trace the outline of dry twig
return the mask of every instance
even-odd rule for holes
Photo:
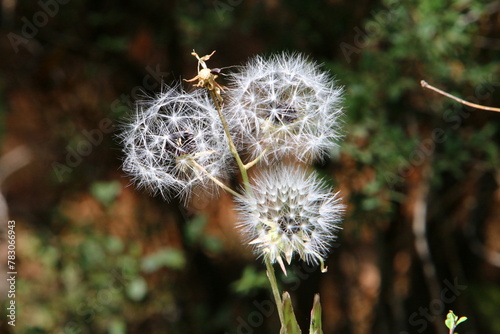
[[[421,86],[428,89],[432,90],[440,94],[450,98],[460,103],[474,108],[491,111],[498,112],[500,112],[500,108],[485,106],[473,103],[467,101],[454,96],[433,86],[429,84],[425,81],[421,79]]]

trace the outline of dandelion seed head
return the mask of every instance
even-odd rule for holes
[[[185,92],[179,87],[164,87],[163,92],[154,98],[139,102],[136,106],[135,113],[123,128],[120,136],[125,154],[123,169],[130,174],[139,187],[144,187],[155,193],[160,193],[166,198],[177,196],[185,200],[189,198],[194,187],[200,188],[205,195],[216,190],[209,178],[192,165],[194,161],[204,168],[209,174],[223,179],[228,171],[227,165],[230,154],[221,124],[211,100],[205,92],[198,90],[191,92]]]
[[[299,54],[291,54],[283,53],[269,58],[257,57],[251,60],[238,72],[231,75],[228,96],[228,116],[233,132],[239,134],[237,143],[240,149],[246,148],[253,157],[258,157],[265,148],[268,153],[264,158],[280,160],[284,155],[293,155],[302,161],[309,162],[325,156],[336,144],[336,140],[340,137],[338,131],[342,89],[336,86],[331,77],[320,70],[318,65]]]
[[[283,259],[289,263],[295,253],[302,259],[310,263],[323,263],[331,243],[335,240],[337,231],[340,227],[340,222],[344,207],[340,202],[339,195],[333,193],[320,181],[315,173],[308,174],[305,170],[295,167],[283,165],[266,170],[255,177],[250,192],[245,192],[244,197],[236,199],[240,222],[239,226],[244,236],[260,256],[266,257],[273,263],[278,262],[283,265]]]

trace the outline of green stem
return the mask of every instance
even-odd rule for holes
[[[227,138],[230,150],[234,157],[238,165],[242,178],[246,190],[249,191],[249,180],[247,170],[240,157],[238,153],[230,132],[228,124],[226,119],[222,112],[222,108],[220,103],[217,98],[216,94],[213,90],[209,90],[212,98],[216,107],[220,119],[223,125],[224,130]]]
[[[244,164],[239,155],[229,130],[229,126],[225,117],[222,112],[222,107],[221,102],[214,90],[209,90],[211,96],[217,109],[218,115],[222,123],[231,153],[232,153],[238,165],[241,174],[245,189],[248,195],[252,195],[253,193],[249,181],[247,170],[257,163],[261,159],[265,152],[255,159],[246,165]],[[275,301],[282,329],[285,328],[285,323],[282,300],[280,294],[274,269],[270,261],[267,257],[264,257],[267,270],[267,274]],[[220,181],[214,181],[235,196],[241,197],[241,195],[228,188],[224,185],[221,185]]]
[[[267,152],[267,149],[264,149],[263,151],[257,158],[250,162],[244,165],[244,167],[247,171],[249,169],[259,162],[262,158]]]
[[[266,265],[267,271],[267,275],[270,282],[273,294],[276,304],[280,321],[282,328],[286,327],[285,326],[284,316],[282,308],[282,301],[277,282],[274,269],[270,261],[267,257],[264,257],[264,261]]]

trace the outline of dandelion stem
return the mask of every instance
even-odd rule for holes
[[[232,194],[233,196],[238,197],[242,197],[240,194],[235,191],[224,184],[219,180],[210,174],[206,169],[193,159],[189,161],[200,171],[208,177],[215,183],[223,189]]]
[[[263,151],[257,158],[250,162],[244,165],[244,168],[247,170],[254,166],[254,165],[260,161],[263,156],[267,153],[267,149],[264,149]]]
[[[270,260],[268,257],[264,256],[264,261],[266,265],[267,270],[267,274],[269,281],[270,281],[273,294],[276,304],[280,321],[282,328],[285,328],[285,324],[283,311],[282,306],[282,301],[280,293],[278,287],[274,269]]]
[[[226,119],[222,112],[222,107],[217,97],[215,92],[213,90],[209,90],[215,105],[218,112],[219,117],[221,120],[228,142],[230,150],[234,157],[237,163],[242,176],[243,182],[248,192],[249,188],[249,180],[247,170],[240,157],[238,153],[235,145],[229,130],[229,127]]]
[[[433,86],[429,84],[425,81],[421,79],[421,86],[428,89],[432,90],[438,93],[454,100],[460,103],[474,108],[491,111],[500,112],[500,108],[485,106],[469,102],[460,98],[454,96]]]

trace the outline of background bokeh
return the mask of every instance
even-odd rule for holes
[[[321,292],[325,333],[447,333],[443,322],[449,308],[470,319],[458,328],[460,333],[500,333],[500,173],[499,169],[500,113],[471,109],[420,87],[421,78],[475,103],[500,107],[500,1],[469,0],[375,1],[319,0],[315,1],[245,0],[168,1],[2,0],[0,30],[0,130],[1,142],[0,181],[8,209],[1,207],[1,233],[5,233],[7,219],[15,219],[17,236],[16,327],[8,326],[2,310],[0,333],[279,333],[277,314],[269,307],[271,299],[263,266],[240,241],[230,196],[182,205],[135,189],[121,169],[122,152],[114,135],[137,99],[162,91],[160,85],[196,75],[196,60],[189,54],[193,48],[201,55],[218,50],[208,65],[219,68],[241,64],[251,56],[287,50],[301,52],[322,63],[345,89],[344,139],[339,150],[331,160],[314,167],[341,191],[348,209],[341,234],[329,258],[327,275],[298,261],[288,276],[279,278],[291,292],[298,319],[305,333],[314,294]],[[0,301],[3,311],[8,303],[5,280],[2,275]],[[1,239],[0,263],[6,264],[5,234]]]

